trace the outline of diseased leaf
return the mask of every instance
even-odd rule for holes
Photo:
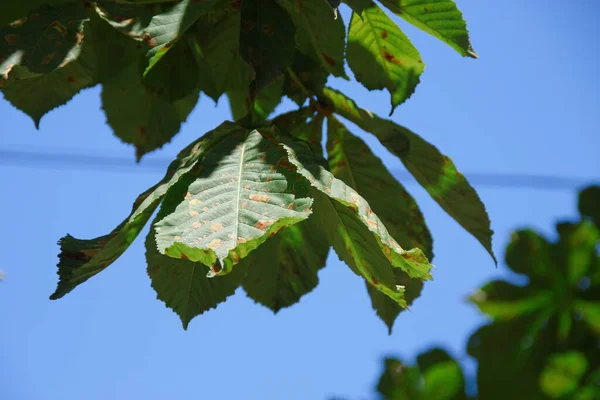
[[[112,2],[108,0],[97,2],[99,13],[107,22],[122,33],[139,41],[143,40],[143,34],[150,23],[154,14],[153,4],[135,3],[130,3]]]
[[[358,81],[369,90],[386,89],[390,92],[392,108],[390,116],[395,108],[411,96],[419,82],[419,76],[424,72],[424,65],[418,51],[395,23],[377,5],[373,4],[360,14],[354,12],[349,26],[347,56],[348,63]]]
[[[276,235],[265,242],[241,261],[240,265],[246,268],[248,272],[243,285],[248,296],[257,302],[267,307],[276,313],[283,308],[288,307],[298,302],[302,296],[312,291],[318,285],[318,277],[317,272],[324,267],[329,250],[329,244],[315,218],[311,218],[283,229]]]
[[[189,187],[184,201],[169,215],[156,224],[158,249],[161,253],[177,258],[186,258],[192,261],[198,261],[212,268],[212,274],[226,274],[232,271],[232,267],[273,234],[308,217],[312,201],[308,196],[308,186],[301,181],[296,180],[297,176],[286,160],[286,153],[260,133],[271,134],[267,129],[239,132],[230,135],[213,148],[203,159],[195,180]]]
[[[305,55],[299,51],[294,52],[294,59],[291,68],[302,85],[302,89],[295,80],[290,78],[290,74],[286,74],[284,85],[284,93],[293,101],[300,106],[304,105],[308,96],[303,87],[311,93],[318,93],[325,84],[329,74],[318,61],[311,57]]]
[[[234,293],[241,283],[245,275],[245,269],[237,267],[233,274],[212,278],[207,277],[208,268],[200,263],[182,259],[177,259],[160,254],[157,248],[155,231],[151,229],[145,244],[146,249],[147,271],[153,287],[157,293],[157,298],[179,315],[185,330],[190,321],[196,316],[216,307]],[[168,191],[154,222],[158,221],[174,211],[177,205],[181,202],[193,177],[188,174]]]
[[[249,91],[247,86],[244,90],[234,90],[227,93],[234,120],[240,120],[251,112],[252,114],[252,120],[254,124],[264,122],[280,103],[282,97],[283,85],[283,77],[280,77],[260,92],[256,97],[252,103]]]
[[[438,149],[409,130],[389,120],[384,120],[367,110],[357,107],[354,101],[337,91],[328,88],[324,90],[325,97],[333,104],[336,113],[354,123],[364,130],[373,133],[388,150],[400,158],[408,170],[442,208],[481,243],[496,262],[491,245],[493,231],[490,228],[490,221],[486,210],[477,193],[448,157],[440,153]]]
[[[163,57],[161,62],[153,67],[145,76],[143,83],[147,90],[155,93],[159,96],[166,99],[171,102],[181,99],[192,94],[198,97],[199,89],[198,80],[199,80],[197,64],[192,53],[192,50],[186,36],[184,38],[173,45],[171,50]]]
[[[169,99],[158,91],[153,91],[143,84],[139,66],[137,62],[133,62],[118,75],[104,83],[101,97],[104,110],[109,124],[120,139],[127,143],[133,144],[136,148],[136,157],[139,161],[143,155],[161,147],[170,141],[175,134],[179,132],[181,122],[179,114]]]
[[[346,127],[331,115],[328,119],[328,128],[327,145],[330,169],[333,174],[365,197],[369,204],[384,224],[393,238],[404,248],[420,248],[428,258],[432,259],[432,239],[421,212],[413,198],[389,172],[379,158],[375,156],[363,141],[348,131]],[[384,295],[367,285],[373,306],[379,316],[387,325],[391,333],[392,326],[397,316],[403,309]],[[407,303],[409,306],[420,293],[424,283],[420,280],[410,278],[400,270],[395,270],[396,284],[405,286]]]
[[[19,65],[12,67],[5,82],[0,81],[0,86],[5,97],[11,104],[31,117],[38,129],[42,117],[49,111],[66,103],[76,94],[83,89],[93,86],[92,72],[78,62],[73,62],[48,74],[31,73],[28,69]]]
[[[240,93],[248,93],[250,83],[254,77],[254,72],[251,68],[240,56],[240,25],[241,21],[240,12],[236,11],[229,14],[214,25],[203,26],[195,36],[195,55],[200,67],[198,71],[201,89],[216,101],[224,92],[233,91]]]
[[[144,35],[144,39],[149,48],[147,55],[149,63],[144,73],[145,76],[154,66],[172,47],[180,38],[198,19],[201,15],[211,9],[217,0],[182,0],[163,13],[154,16],[148,26]]]
[[[378,0],[385,6],[408,22],[446,43],[462,55],[477,58],[477,53],[472,49],[466,24],[460,11],[453,0]]]
[[[305,55],[310,56],[319,61],[325,70],[336,76],[348,79],[344,69],[345,28],[341,17],[335,18],[330,6],[326,0],[303,0],[293,1],[281,0],[282,4],[293,16],[297,31],[296,39],[299,51]]]
[[[400,306],[407,306],[403,297],[404,289],[396,285],[394,277],[394,268],[400,268],[413,278],[431,279],[429,272],[431,266],[420,249],[403,250],[389,234],[383,224],[365,200],[356,192],[317,163],[314,154],[306,143],[292,140],[282,136],[281,143],[288,153],[290,162],[297,168],[298,172],[308,180],[315,189],[313,193],[315,200],[315,215],[321,222],[334,248],[342,260],[346,262],[354,272],[363,277],[371,284],[397,302]]]
[[[10,3],[3,5],[2,12],[0,15],[0,29],[22,18],[28,17],[30,13],[43,6],[46,5],[46,8],[50,7],[54,8],[63,4],[71,2],[73,0],[29,0],[25,1],[11,1]]]
[[[62,297],[77,286],[106,268],[111,264],[130,246],[149,219],[167,191],[185,175],[190,171],[207,150],[224,137],[236,131],[238,127],[230,123],[225,123],[216,129],[206,134],[202,138],[191,144],[179,154],[176,160],[171,163],[164,178],[158,183],[139,196],[134,203],[131,214],[116,228],[110,234],[89,240],[77,239],[69,235],[62,238],[59,243],[61,247],[58,266],[59,283],[57,288],[50,298],[54,300]]]
[[[252,68],[255,72],[255,91],[260,91],[278,78],[293,61],[294,49],[296,45],[294,36],[296,32],[293,22],[289,14],[274,0],[243,0],[241,10],[240,55]]]
[[[34,11],[26,18],[20,19],[0,29],[0,58],[0,77],[5,76],[14,65],[20,65],[27,68],[31,73],[46,73],[54,70],[78,57],[84,37],[83,32],[84,23],[89,17],[89,12],[81,2],[74,2],[60,7],[50,7],[46,6]]]

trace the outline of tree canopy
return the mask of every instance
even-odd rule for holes
[[[228,97],[234,121],[225,121],[186,147],[170,165],[163,179],[136,198],[130,215],[110,233],[87,241],[67,235],[59,241],[58,287],[51,298],[57,300],[113,263],[131,244],[156,211],[146,243],[148,273],[158,297],[179,315],[185,328],[195,315],[217,306],[241,286],[251,298],[276,312],[295,303],[318,284],[318,275],[331,247],[353,272],[364,279],[375,310],[391,331],[395,317],[419,295],[424,282],[431,279],[432,238],[417,203],[358,135],[348,130],[348,121],[374,136],[393,154],[397,156],[433,199],[492,255],[490,222],[482,201],[448,156],[412,131],[357,105],[352,99],[326,84],[330,75],[350,80],[346,65],[356,80],[369,90],[387,90],[390,96],[390,114],[415,91],[425,67],[418,50],[397,24],[394,15],[441,40],[463,56],[476,57],[461,13],[452,0],[346,0],[353,13],[345,23],[337,9],[341,3],[334,0],[98,0],[33,0],[8,4],[0,17],[0,89],[7,100],[31,117],[38,128],[44,114],[67,102],[82,89],[102,84],[102,107],[115,136],[135,147],[137,159],[171,141],[200,98]],[[271,115],[284,96],[293,100],[299,108],[279,115]]]

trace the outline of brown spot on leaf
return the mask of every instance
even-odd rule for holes
[[[258,220],[254,227],[260,229],[260,230],[264,230],[273,224],[275,222],[272,220]]]
[[[223,225],[220,223],[215,223],[211,224],[210,228],[212,232],[217,232],[223,229]]]
[[[186,199],[188,199],[192,197],[193,196],[192,193],[189,192],[188,191],[184,197]]]
[[[219,247],[223,244],[223,241],[219,239],[215,239],[208,243],[207,247],[214,250],[215,249]]]
[[[387,31],[383,30],[380,33],[381,38],[386,39],[387,39],[389,35]]]
[[[198,221],[197,221],[193,223],[192,222],[192,227],[194,228],[198,228],[202,226],[203,225],[202,222]]]
[[[5,41],[10,45],[15,45],[20,37],[20,35],[14,34],[7,34],[5,37]]]
[[[190,210],[189,213],[191,217],[194,217],[199,216],[199,212],[195,210]]]
[[[241,244],[247,242],[247,240],[246,239],[242,237],[238,237],[237,242],[239,244]]]
[[[57,52],[53,52],[42,59],[42,64],[49,64],[60,54]]]
[[[198,205],[202,203],[201,200],[197,199],[194,199],[190,200],[188,204],[190,206],[188,207],[193,207]]]
[[[336,63],[331,57],[326,54],[327,53],[322,52],[322,55],[325,60],[331,67],[335,67]]]
[[[67,28],[58,21],[53,21],[50,26],[62,35],[65,36],[66,36],[68,32]]]
[[[269,196],[261,194],[252,194],[249,196],[250,200],[252,200],[257,202],[261,202],[266,203],[269,201]]]

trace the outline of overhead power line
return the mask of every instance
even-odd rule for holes
[[[171,160],[164,158],[151,158],[143,160],[138,164],[131,158],[102,155],[88,155],[69,153],[47,153],[17,150],[0,150],[0,166],[6,165],[29,168],[48,168],[73,170],[77,169],[100,170],[108,172],[144,173],[161,172],[165,170]],[[560,177],[545,175],[478,173],[464,173],[471,184],[478,186],[513,188],[522,188],[552,190],[574,190],[598,181],[598,178],[570,177]],[[416,182],[409,172],[404,170],[391,170],[394,176],[404,182]]]

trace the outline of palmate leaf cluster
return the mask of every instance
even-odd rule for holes
[[[252,299],[276,311],[293,304],[317,285],[319,269],[323,268],[330,247],[358,275],[365,279],[374,309],[390,329],[399,312],[419,296],[424,281],[431,279],[432,238],[416,202],[360,138],[347,129],[345,120],[374,135],[398,158],[439,204],[492,254],[490,220],[477,194],[447,156],[410,130],[360,107],[342,93],[325,85],[331,75],[349,80],[346,66],[366,89],[385,89],[390,93],[392,111],[413,93],[425,66],[417,50],[392,18],[394,14],[448,44],[463,56],[475,57],[462,15],[452,0],[347,0],[353,16],[345,24],[338,10],[339,0],[101,0],[35,0],[6,5],[0,18],[0,87],[5,99],[30,116],[38,127],[44,114],[68,101],[82,89],[102,84],[102,106],[108,123],[120,139],[135,146],[137,158],[170,142],[202,96],[216,101],[224,95],[228,98],[235,122],[225,122],[186,147],[170,165],[163,179],[138,197],[129,216],[108,235],[85,241],[68,235],[60,240],[59,285],[51,298],[58,299],[113,263],[128,247],[157,211],[146,241],[148,272],[159,298],[178,313],[185,327],[193,317],[219,304],[241,286]],[[293,100],[299,108],[278,116],[270,116],[285,96]]]
[[[580,221],[557,223],[558,239],[552,242],[531,230],[519,230],[514,233],[505,255],[506,263],[511,270],[528,278],[528,284],[516,285],[507,281],[490,281],[471,296],[469,300],[493,321],[477,329],[468,341],[468,353],[478,361],[477,376],[469,396],[465,377],[458,362],[443,350],[435,348],[417,356],[417,365],[407,365],[394,358],[387,358],[377,388],[385,400],[414,400],[423,399],[456,400],[476,399],[485,400],[507,399],[524,400],[594,400],[600,398],[600,277],[600,187],[594,186],[581,190],[579,199]]]

